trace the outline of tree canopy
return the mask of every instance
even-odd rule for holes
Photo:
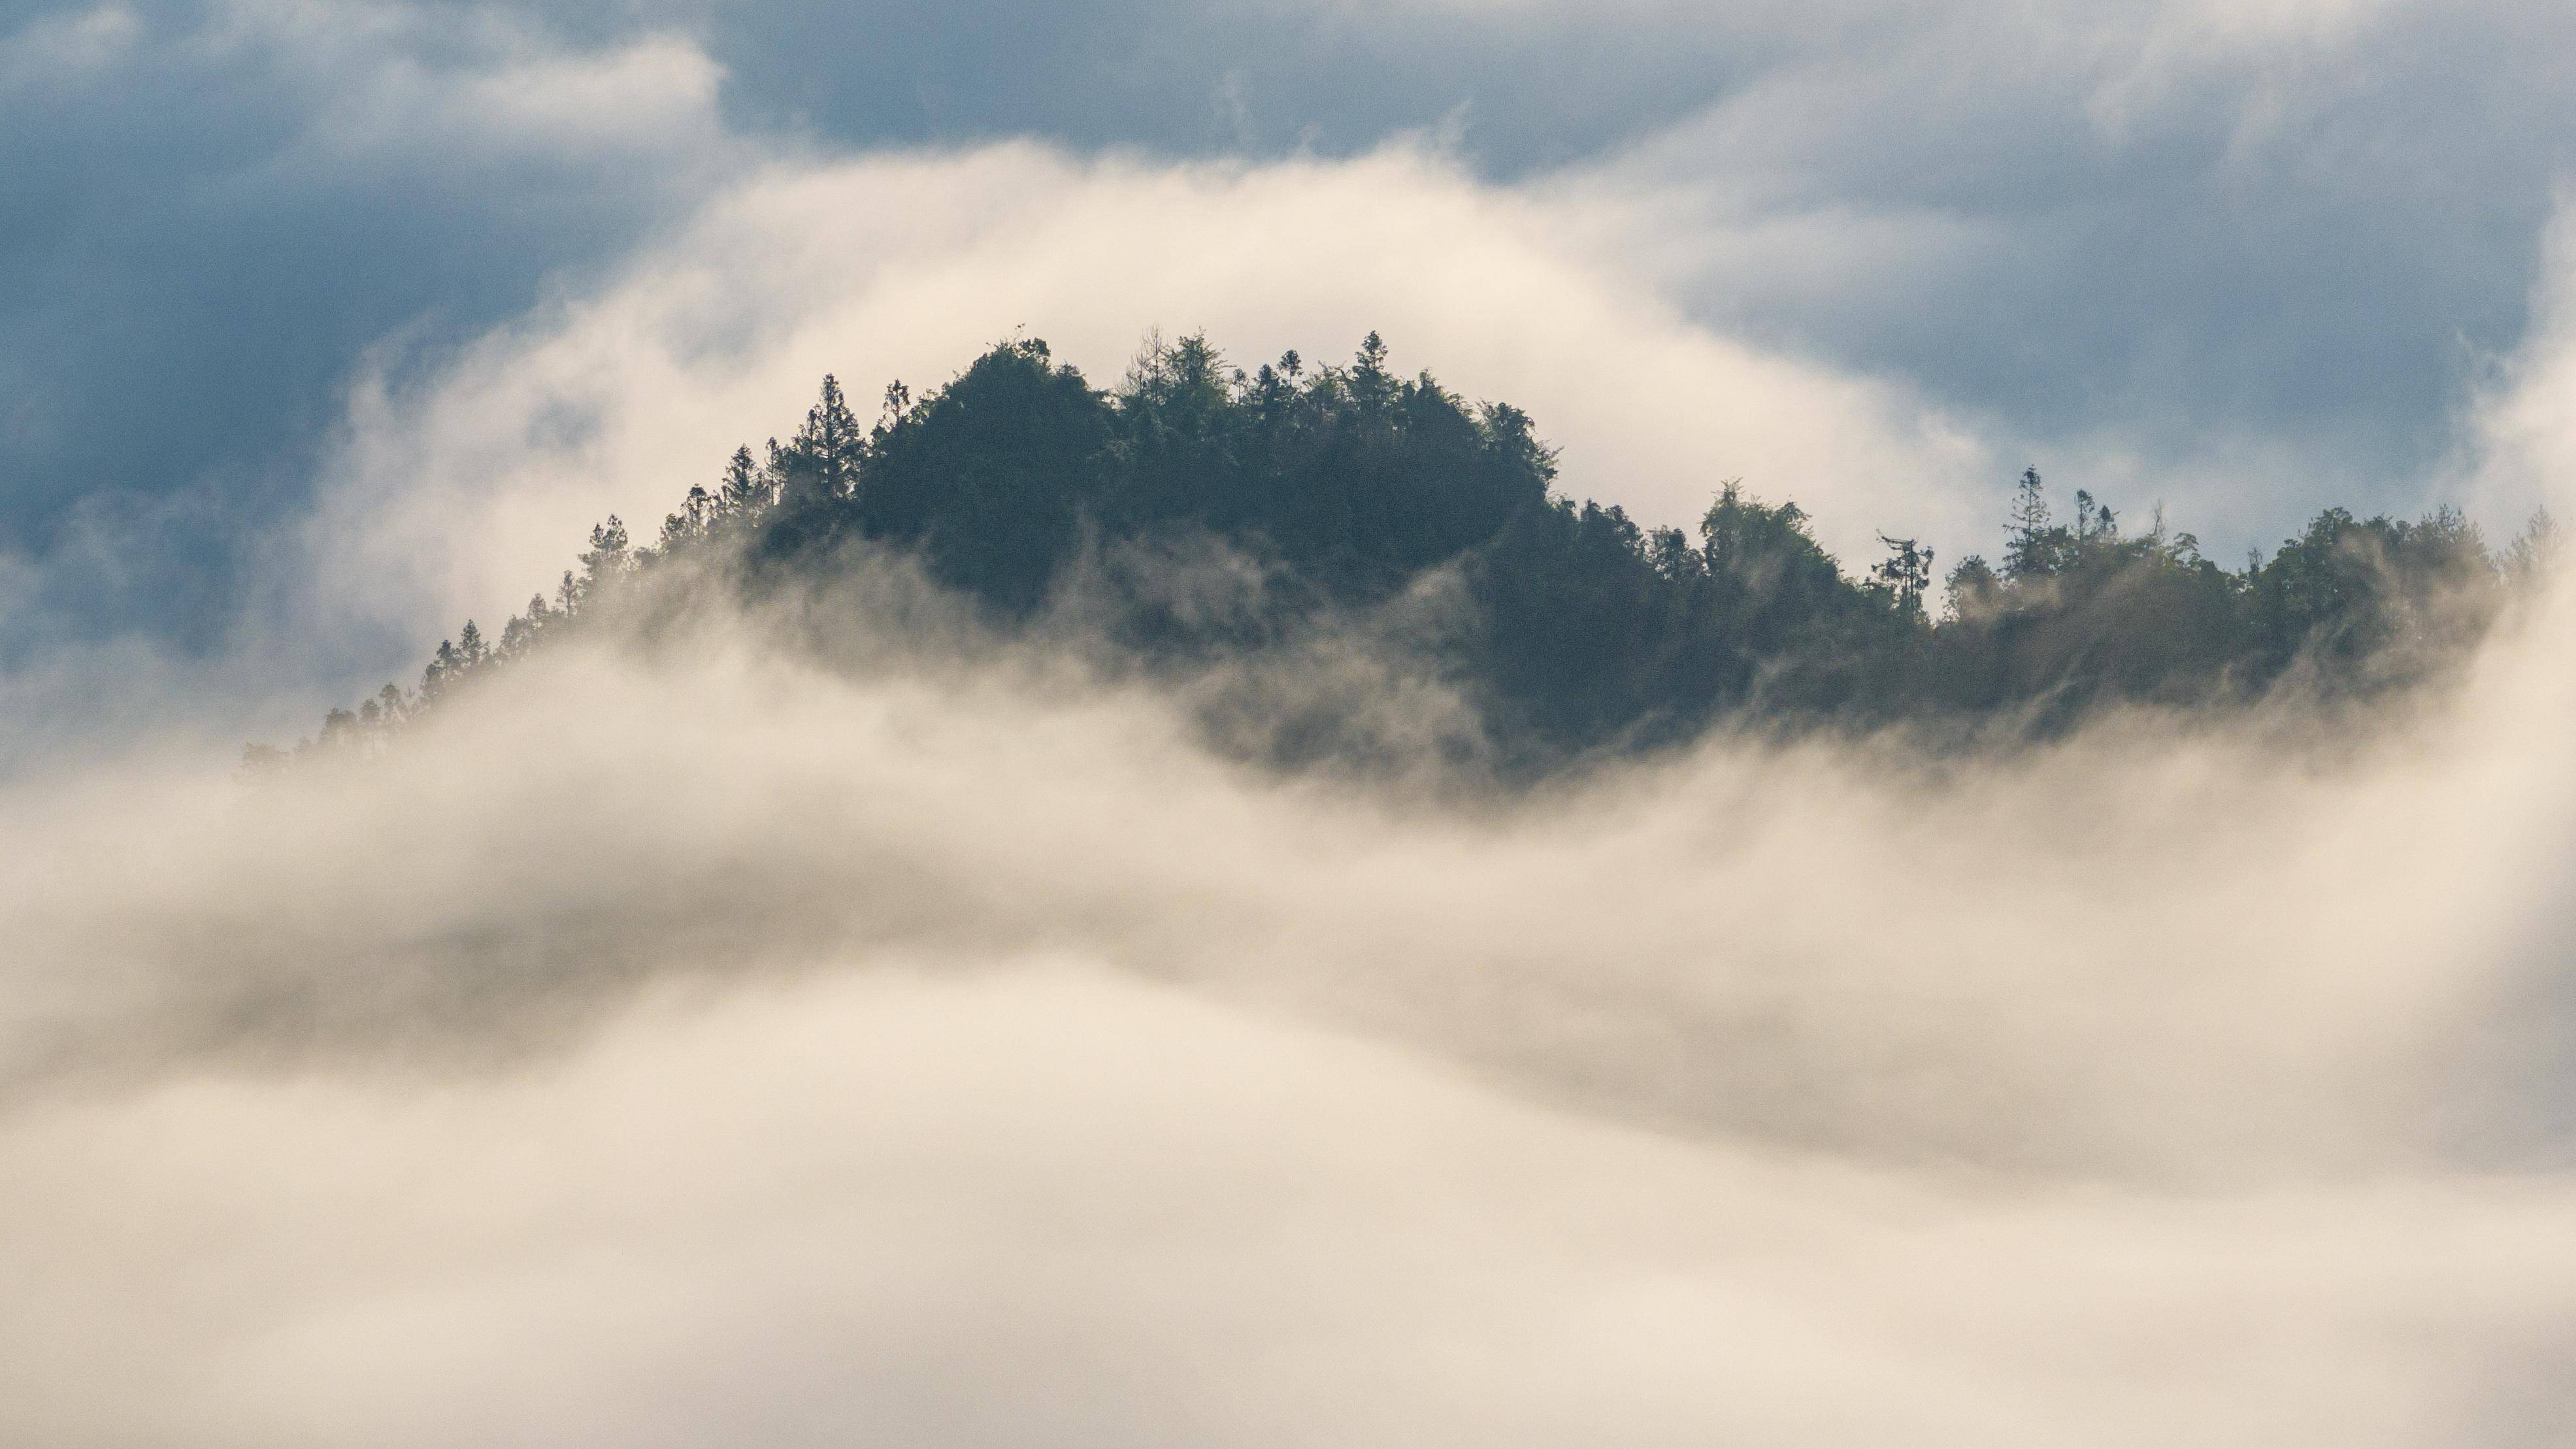
[[[1240,610],[1216,620],[1161,606],[1151,590],[1128,589],[1105,615],[1121,647],[1155,660],[1259,646],[1324,617],[1363,617],[1436,576],[1463,602],[1443,627],[1407,638],[1415,665],[1459,689],[1503,754],[1530,766],[1687,738],[1720,724],[1774,730],[1932,726],[1951,735],[2029,739],[2116,704],[2239,709],[2294,685],[2312,699],[2352,699],[2425,682],[2457,664],[2557,552],[2557,531],[2544,512],[2502,551],[2452,508],[2412,522],[2327,509],[2270,555],[2229,570],[2157,517],[2139,532],[2083,490],[2063,523],[2036,468],[2023,472],[2004,524],[1999,568],[1972,554],[1950,568],[1936,614],[1931,550],[1882,534],[1886,556],[1852,572],[1820,546],[1796,503],[1764,501],[1733,479],[1717,485],[1696,531],[1642,528],[1618,509],[1557,493],[1557,458],[1519,408],[1463,400],[1426,373],[1398,376],[1374,332],[1346,364],[1311,367],[1293,351],[1252,371],[1232,367],[1202,336],[1150,341],[1117,386],[1100,389],[1034,339],[996,345],[948,383],[919,396],[891,384],[879,420],[864,433],[832,376],[790,441],[737,449],[638,549],[617,517],[601,523],[572,571],[489,642],[475,623],[439,646],[417,691],[389,687],[356,711],[334,710],[311,748],[381,741],[473,680],[579,625],[613,595],[651,589],[675,559],[701,558],[753,593],[832,572],[862,544],[902,552],[1005,629],[1027,625],[1104,560],[1214,543],[1262,580],[1249,629]]]

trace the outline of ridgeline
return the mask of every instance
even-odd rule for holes
[[[336,710],[297,753],[377,747],[460,688],[669,578],[715,573],[752,596],[826,577],[863,553],[897,551],[1004,631],[1059,617],[1074,592],[1102,643],[1150,667],[1178,669],[1267,649],[1334,620],[1457,692],[1506,771],[1533,774],[1590,756],[1678,742],[1719,726],[1768,733],[1899,730],[1940,742],[2044,739],[2112,705],[2232,711],[2287,697],[2329,707],[2441,680],[2547,568],[2557,536],[2545,512],[2501,550],[2454,509],[2409,522],[2327,509],[2270,555],[2231,570],[2203,556],[2190,533],[2124,530],[2112,510],[2079,491],[2062,521],[2036,471],[2025,471],[1996,557],[1959,560],[1936,601],[1932,555],[1911,539],[1884,539],[1886,556],[1851,574],[1814,541],[1802,510],[1723,484],[1693,536],[1555,493],[1556,458],[1518,408],[1465,402],[1428,375],[1398,377],[1373,333],[1348,364],[1308,368],[1294,352],[1251,373],[1232,368],[1199,336],[1150,345],[1116,389],[1099,390],[1035,339],[999,345],[927,396],[888,387],[880,421],[862,428],[832,377],[791,441],[740,449],[639,547],[615,517],[596,528],[575,569],[489,640],[473,622],[439,647],[416,691],[391,685],[356,711]],[[1229,560],[1225,607],[1183,607],[1154,574],[1185,558]],[[1404,629],[1365,627],[1410,600]]]

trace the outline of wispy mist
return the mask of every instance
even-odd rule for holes
[[[1564,1443],[2534,1444],[2557,1442],[2576,1414],[2559,1371],[2576,1325],[2570,1154],[2568,615],[2566,598],[2491,647],[2457,697],[2350,742],[2123,716],[2010,760],[1930,767],[1894,748],[1726,744],[1509,799],[1268,772],[1207,753],[1186,708],[1026,648],[933,633],[857,642],[830,671],[767,647],[779,623],[713,616],[646,649],[601,637],[483,681],[385,754],[265,778],[137,764],[12,788],[0,825],[10,937],[0,1095],[0,1438],[45,1444]]]

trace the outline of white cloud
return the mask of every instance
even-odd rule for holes
[[[141,22],[127,6],[110,2],[85,11],[70,11],[48,16],[0,38],[0,95],[14,89],[56,86],[84,81],[116,64],[130,50],[144,30]]]
[[[461,159],[521,158],[560,166],[623,157],[674,172],[667,182],[706,185],[717,162],[734,158],[715,104],[722,71],[691,38],[675,33],[637,32],[589,49],[569,42],[516,10],[483,4],[446,8],[394,3],[322,4],[307,0],[225,0],[188,44],[204,58],[268,64],[309,96],[301,143],[271,164],[384,165],[389,158],[419,158],[450,166]]]
[[[1522,404],[1565,453],[1567,491],[1621,503],[1646,520],[1691,524],[1726,477],[1809,508],[1829,542],[1862,560],[1875,554],[1874,529],[1941,534],[1979,527],[1998,462],[1969,430],[1889,381],[1852,376],[1694,326],[1598,241],[1605,196],[1480,186],[1434,156],[1399,148],[1354,161],[1163,167],[1132,160],[1083,161],[1018,144],[955,154],[886,155],[831,165],[779,164],[724,192],[676,239],[636,257],[609,284],[491,338],[416,396],[369,395],[319,538],[367,586],[416,574],[422,603],[448,616],[505,606],[553,576],[597,517],[656,520],[691,483],[710,480],[735,442],[790,429],[827,369],[862,399],[892,378],[933,385],[990,343],[1026,330],[1104,382],[1114,381],[1146,329],[1202,330],[1246,365],[1294,348],[1338,359],[1372,327],[1387,334],[1403,367],[1428,367],[1466,394]]]
[[[1070,689],[1040,661],[993,658],[825,677],[762,655],[739,633],[659,641],[650,662],[565,647],[498,677],[375,765],[263,786],[134,761],[0,793],[0,1062],[0,1439],[86,1445],[902,1443],[1996,1445],[2538,1449],[2563,1437],[2576,1272],[2562,1089],[2576,678],[2564,607],[2423,726],[2330,762],[2219,731],[2180,741],[2134,722],[2019,761],[1925,778],[1827,747],[1775,753],[1731,745],[1509,807],[1464,810],[1252,777],[1201,756],[1151,699]]]
[[[2482,512],[2518,516],[2541,504],[2551,505],[2563,526],[2576,516],[2576,202],[2564,197],[2542,244],[2532,303],[2533,324],[2521,346],[2509,357],[2497,359],[2466,420],[2459,486]]]

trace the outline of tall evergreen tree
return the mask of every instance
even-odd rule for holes
[[[602,590],[611,587],[628,573],[634,565],[627,530],[618,517],[613,514],[592,530],[588,549],[578,557],[583,569],[576,595],[585,602]]]
[[[2039,472],[2035,467],[2027,467],[2020,479],[2009,516],[2003,572],[2005,578],[2015,581],[2045,576],[2055,571],[2056,555],[2052,517]]]
[[[708,533],[717,513],[714,497],[701,485],[693,484],[679,509],[665,517],[657,546],[666,554],[684,547]]]
[[[1395,397],[1398,387],[1387,366],[1389,349],[1379,333],[1371,331],[1363,341],[1347,374],[1347,385],[1354,400],[1366,411],[1384,407]]]
[[[791,466],[801,489],[820,501],[849,497],[857,489],[862,456],[868,440],[848,406],[835,376],[826,373],[818,397],[790,446]]]
[[[725,514],[749,514],[771,502],[769,492],[749,447],[740,445],[729,459],[721,476],[716,495],[717,507]]]

